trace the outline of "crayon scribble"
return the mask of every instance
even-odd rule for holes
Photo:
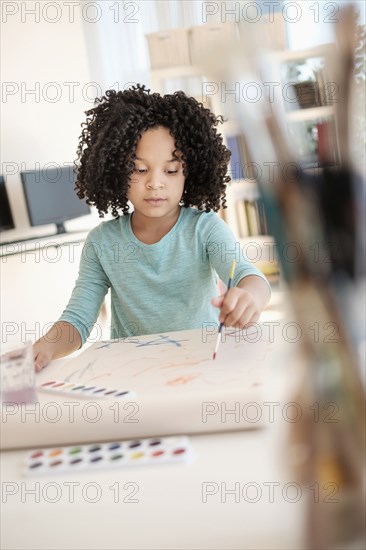
[[[177,347],[181,347],[181,343],[179,342],[186,342],[189,340],[177,340],[173,339],[166,335],[159,335],[159,338],[154,340],[149,340],[145,342],[142,342],[136,345],[136,347],[151,346],[155,346],[165,344],[171,344],[176,346]]]

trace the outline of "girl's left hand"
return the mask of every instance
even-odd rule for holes
[[[242,329],[251,323],[258,321],[261,313],[261,311],[250,292],[242,288],[234,287],[228,290],[226,294],[216,297],[211,300],[211,304],[221,309],[219,317],[219,323],[223,322],[226,327],[234,327]]]

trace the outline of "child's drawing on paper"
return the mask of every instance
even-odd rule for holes
[[[226,334],[216,361],[212,361],[212,350],[215,343],[215,334],[202,342],[202,330],[189,331],[140,337],[138,342],[124,341],[99,342],[62,367],[60,373],[65,380],[74,380],[90,382],[98,378],[101,383],[132,388],[137,392],[141,389],[165,392],[177,391],[181,388],[188,387],[193,390],[233,385],[248,388],[259,387],[262,381],[262,366],[270,354],[272,347],[264,339],[252,344],[230,330],[229,339]]]

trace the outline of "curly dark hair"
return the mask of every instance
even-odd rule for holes
[[[181,202],[182,206],[196,206],[199,210],[216,211],[226,207],[225,192],[226,184],[232,179],[227,175],[227,168],[231,153],[223,143],[222,136],[216,131],[216,126],[224,121],[221,116],[216,116],[193,97],[189,97],[182,91],[162,96],[138,84],[124,91],[107,90],[102,98],[94,100],[97,106],[85,112],[88,120],[81,124],[82,128],[75,164],[77,196],[81,199],[86,198],[87,204],[96,206],[100,217],[111,207],[113,216],[118,217],[117,208],[126,214],[129,210],[127,194],[134,167],[136,145],[142,133],[148,129],[159,126],[168,128],[175,141],[176,148],[182,155],[185,182],[183,196]]]

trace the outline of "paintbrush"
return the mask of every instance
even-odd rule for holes
[[[228,283],[227,287],[227,291],[230,289],[234,275],[236,265],[236,261],[234,260],[233,259],[231,266]],[[221,338],[221,334],[224,323],[222,322],[221,322],[219,327],[218,336],[214,353],[213,354],[213,360],[215,360]]]

